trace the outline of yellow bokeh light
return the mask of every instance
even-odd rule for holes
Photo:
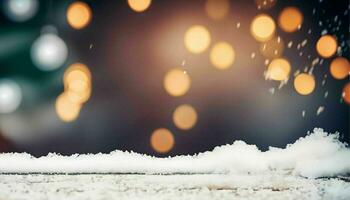
[[[316,49],[320,56],[325,57],[323,58],[328,58],[332,56],[336,53],[337,47],[337,43],[336,38],[330,35],[324,35],[317,41],[316,48]]]
[[[347,83],[343,89],[342,98],[343,96],[344,101],[350,105],[350,83]]]
[[[134,10],[136,12],[142,12],[149,8],[151,4],[152,1],[150,0],[128,0],[128,4],[132,10]]]
[[[209,46],[211,41],[211,37],[209,32],[206,27],[205,27],[201,25],[193,25],[195,26],[191,26],[186,32],[184,38],[184,42],[186,49],[192,53],[198,54],[204,52]]]
[[[179,96],[186,94],[190,87],[191,83],[191,81],[189,75],[182,70],[180,69],[172,69],[165,75],[164,82],[164,87],[165,89],[170,95],[178,97]]]
[[[71,101],[70,100],[66,94],[67,93],[64,93],[57,97],[55,105],[56,112],[58,116],[61,120],[65,122],[69,122],[74,121],[78,117],[80,112],[81,106],[80,104],[77,104]]]
[[[330,67],[330,72],[332,76],[336,79],[343,79],[349,76],[350,72],[350,65],[349,60],[343,57],[337,57],[331,62]]]
[[[81,29],[87,26],[90,22],[92,18],[92,12],[90,8],[87,4],[83,2],[78,1],[73,3],[68,7],[67,14],[67,19],[68,23],[72,28],[77,29]]]
[[[161,153],[166,153],[170,151],[173,148],[175,141],[173,134],[167,129],[163,128],[158,128],[160,129],[157,129],[152,133],[150,141],[152,147],[156,152]]]
[[[190,129],[196,124],[197,120],[197,113],[195,109],[190,105],[186,104],[182,105],[181,105],[176,108],[173,114],[173,121],[176,127],[180,129],[186,130]]]
[[[301,27],[303,20],[303,15],[298,8],[294,7],[285,7],[280,14],[278,20],[280,28],[286,32],[293,32],[301,28]]]
[[[289,61],[283,58],[277,58],[273,60],[272,60],[268,67],[267,74],[266,73],[267,78],[272,80],[281,81],[288,79],[291,70],[291,66],[289,62]]]
[[[277,0],[255,0],[255,4],[256,3],[258,9],[264,9],[264,10],[268,9],[272,7],[276,4]]]
[[[216,68],[221,69],[226,69],[230,67],[233,63],[235,59],[235,52],[232,46],[226,42],[217,42],[213,47],[210,52],[210,60],[211,62]]]
[[[273,37],[275,33],[276,27],[274,20],[268,15],[264,14],[260,14],[254,18],[251,24],[250,29],[251,33],[256,40],[262,42],[268,41],[269,40]]]
[[[207,0],[205,6],[205,8],[207,15],[211,18],[215,20],[219,20],[225,18],[229,12],[230,8],[230,4],[229,0]]]
[[[304,73],[300,73],[302,74],[297,75],[294,80],[294,87],[297,92],[302,95],[307,95],[313,92],[315,88],[316,84],[316,82],[314,76]]]
[[[260,50],[261,54],[267,58],[277,58],[282,56],[284,49],[285,48],[284,43],[281,37],[276,37],[266,42],[260,44]]]

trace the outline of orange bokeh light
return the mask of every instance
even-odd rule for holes
[[[320,37],[318,41],[317,40],[316,49],[318,53],[318,54],[324,58],[328,58],[332,56],[336,53],[337,49],[337,41],[335,37],[330,35],[325,35],[321,37]]]
[[[77,29],[81,29],[87,26],[90,22],[92,18],[92,12],[90,8],[87,4],[83,2],[78,1],[73,3],[68,7],[67,14],[67,19],[68,23],[72,28]]]
[[[256,40],[261,42],[265,42],[269,40],[273,37],[275,33],[276,27],[274,20],[268,15],[264,14],[260,14],[254,18],[251,24],[250,29],[251,33]]]
[[[173,134],[167,129],[163,128],[158,128],[160,129],[157,129],[152,133],[150,141],[152,147],[156,152],[161,153],[166,153],[170,151],[173,148],[175,141]]]
[[[132,10],[134,10],[136,12],[142,12],[148,9],[150,6],[152,2],[151,0],[128,0],[128,4]]]
[[[289,61],[283,58],[277,58],[272,60],[268,67],[267,74],[266,73],[267,78],[272,80],[281,81],[288,79],[291,70],[291,66],[289,62]]]
[[[350,105],[350,83],[347,83],[343,89],[342,98],[343,96],[344,101]]]
[[[286,7],[288,8],[284,8],[280,14],[278,20],[280,28],[286,32],[293,32],[301,28],[301,27],[303,20],[303,15],[298,8],[294,7]]]
[[[350,72],[350,65],[349,60],[343,57],[337,57],[331,62],[330,67],[330,72],[332,76],[336,79],[343,79],[349,76]]]
[[[165,75],[164,82],[164,87],[167,92],[171,95],[176,97],[181,96],[187,93],[187,92],[190,88],[191,82],[189,75],[182,70],[180,69],[172,69]]]
[[[302,95],[306,95],[310,94],[314,91],[316,84],[316,82],[314,76],[304,73],[300,73],[302,74],[297,75],[294,80],[294,87],[297,92]]]
[[[173,120],[176,127],[180,129],[186,130],[190,129],[196,124],[197,120],[197,113],[195,109],[190,105],[186,104],[182,105],[181,105],[176,108],[173,114]]]

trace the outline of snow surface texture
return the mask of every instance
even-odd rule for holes
[[[310,178],[325,177],[332,177],[342,175],[350,174],[350,150],[347,145],[340,142],[338,134],[329,134],[320,129],[314,129],[313,133],[310,133],[305,137],[299,139],[293,144],[288,145],[283,149],[271,147],[268,151],[264,152],[260,151],[255,145],[249,145],[242,141],[236,141],[231,145],[226,145],[215,148],[213,151],[201,153],[191,156],[180,156],[165,158],[158,158],[131,152],[114,151],[108,154],[93,154],[65,156],[54,154],[50,154],[44,157],[37,158],[25,153],[10,153],[0,154],[0,173],[130,173],[153,174],[174,174],[178,173],[185,174],[260,174],[275,171],[290,171],[293,175],[297,175]]]

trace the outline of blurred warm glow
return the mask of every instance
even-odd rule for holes
[[[256,3],[258,9],[264,9],[264,10],[268,9],[272,7],[276,4],[277,0],[255,0],[255,4]]]
[[[337,43],[336,38],[330,35],[323,35],[318,41],[316,45],[317,53],[318,51],[319,55],[325,58],[328,58],[332,56],[336,53],[337,47]]]
[[[71,101],[65,93],[64,93],[57,97],[55,106],[57,115],[62,121],[67,122],[71,122],[78,118],[80,112],[81,106],[80,104],[77,104]]]
[[[209,32],[206,27],[205,27],[201,25],[195,25],[193,26],[192,26],[186,31],[184,39],[185,46],[189,52],[190,51],[192,53],[198,54],[203,52],[208,48],[211,41],[211,37]]]
[[[316,84],[314,76],[309,74],[304,73],[300,73],[302,74],[297,75],[294,80],[294,87],[297,92],[302,95],[307,95],[311,93],[312,93],[315,88]]]
[[[173,134],[167,129],[163,128],[159,128],[154,131],[151,136],[151,145],[154,150],[159,153],[166,153],[170,151],[173,147],[175,142]]]
[[[181,96],[185,94],[189,89],[190,88],[191,82],[189,75],[182,70],[180,69],[172,69],[165,75],[164,82],[164,87],[165,89],[170,95],[175,96]]]
[[[211,50],[210,55],[210,60],[211,62],[216,68],[221,69],[226,69],[230,67],[233,63],[235,58],[235,52],[232,46],[226,42],[219,42],[215,44]]]
[[[291,70],[291,66],[289,62],[289,61],[283,58],[277,58],[273,60],[272,60],[268,67],[268,70],[266,75],[268,79],[270,79],[278,81],[282,81],[288,79]]]
[[[276,37],[266,42],[260,44],[260,49],[259,49],[262,55],[267,58],[277,58],[282,56],[284,49],[285,48],[284,43],[281,37]]]
[[[343,96],[344,101],[350,105],[350,83],[347,83],[343,89],[342,98]]]
[[[273,37],[275,32],[276,26],[274,20],[268,15],[264,14],[260,14],[254,18],[251,24],[250,29],[251,33],[255,39],[261,42],[263,42],[267,41]]]
[[[92,12],[90,8],[87,4],[83,2],[78,1],[73,3],[68,7],[67,14],[67,19],[68,23],[72,28],[77,29],[81,29],[87,26],[91,20],[92,18]]]
[[[149,8],[149,7],[151,4],[151,0],[128,0],[128,4],[132,10],[134,10],[136,12],[142,12]]]
[[[337,57],[331,62],[330,67],[330,72],[332,76],[336,79],[343,79],[349,76],[350,72],[350,64],[348,60],[346,58],[342,57]]]
[[[280,28],[283,30],[287,32],[293,32],[301,28],[301,27],[303,20],[303,15],[298,8],[294,7],[285,7],[287,8],[283,9],[279,16],[278,20]]]
[[[79,104],[84,103],[88,100],[91,95],[91,73],[87,66],[81,63],[77,63],[73,64],[65,71],[63,79],[64,84],[65,88],[66,94],[70,100],[74,102]]]
[[[219,20],[225,18],[229,12],[230,10],[230,4],[229,0],[207,0],[205,5],[205,9],[208,16],[213,19],[215,20]]]
[[[176,127],[180,129],[186,130],[190,129],[196,124],[197,120],[197,113],[195,109],[190,105],[186,104],[182,105],[181,105],[176,108],[173,114],[173,121]]]

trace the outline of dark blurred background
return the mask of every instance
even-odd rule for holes
[[[316,42],[324,30],[337,37],[341,49],[337,55],[349,58],[349,1],[343,0],[292,0],[288,1],[280,0],[269,10],[258,10],[254,0],[236,0],[230,2],[230,12],[224,20],[213,20],[207,16],[204,8],[205,0],[154,0],[146,11],[138,13],[130,9],[126,0],[86,0],[92,11],[93,18],[88,26],[80,30],[76,30],[70,27],[66,19],[66,11],[72,0],[40,0],[38,4],[38,12],[30,19],[24,22],[15,22],[5,15],[6,5],[4,0],[0,14],[0,79],[4,78],[16,81],[22,90],[22,101],[17,110],[11,113],[0,113],[0,152],[27,152],[37,156],[45,155],[49,152],[56,152],[61,154],[109,152],[115,150],[127,150],[159,156],[190,154],[211,150],[216,146],[232,143],[236,140],[241,140],[265,150],[270,146],[282,147],[305,135],[317,126],[328,132],[339,132],[343,141],[349,142],[349,105],[342,101],[341,95],[343,87],[350,79],[336,80],[329,75],[329,65],[332,59],[326,59],[314,67],[313,73],[316,79],[316,89],[311,95],[303,96],[296,93],[291,80],[282,88],[278,90],[279,83],[265,80],[263,74],[266,68],[264,63],[265,59],[259,52],[259,44],[249,33],[250,22],[259,13],[267,13],[276,20],[281,10],[287,6],[297,6],[304,15],[304,20],[300,30],[293,33],[285,33],[277,27],[277,34],[283,38],[285,45],[293,40],[293,48],[285,48],[283,55],[290,61],[293,73],[310,65],[313,59],[318,57],[315,47]],[[76,62],[81,62],[87,65],[92,75],[92,96],[83,106],[77,119],[67,124],[59,119],[55,111],[55,101],[63,90],[62,75],[69,65]],[[195,24],[200,24],[207,27],[212,37],[212,44],[218,41],[225,40],[234,47],[236,54],[235,62],[230,69],[223,71],[214,68],[209,60],[209,50],[197,56],[187,51],[183,43],[184,34],[188,28]],[[52,25],[68,47],[68,58],[59,69],[51,71],[42,71],[33,64],[30,55],[31,46],[46,25]],[[164,90],[163,81],[165,73],[175,67],[183,68],[192,80],[191,88],[183,97],[172,97]],[[192,129],[186,131],[176,128],[172,120],[172,113],[177,106],[184,103],[190,104],[197,110],[198,121]],[[153,131],[161,127],[169,129],[174,135],[175,145],[167,154],[160,154],[154,151],[150,144],[150,137]],[[306,39],[307,43],[305,47],[297,50],[296,46]],[[316,114],[320,107],[324,108],[323,112]]]

